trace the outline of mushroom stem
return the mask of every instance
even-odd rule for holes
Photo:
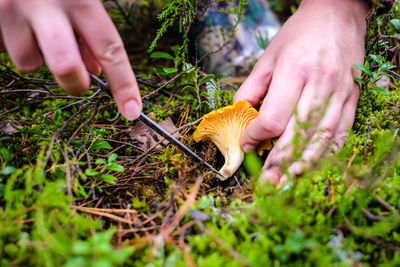
[[[240,166],[243,161],[244,157],[244,153],[240,146],[236,145],[229,145],[224,155],[225,160],[225,164],[223,166],[219,171],[219,172],[225,179],[223,180],[225,180],[233,175],[237,170]]]

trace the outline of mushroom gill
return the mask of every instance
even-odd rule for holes
[[[246,100],[240,100],[232,105],[221,108],[204,115],[202,121],[198,126],[193,136],[196,142],[210,140],[216,145],[225,158],[225,163],[219,171],[220,174],[226,179],[232,176],[240,166],[244,158],[244,153],[240,146],[240,140],[245,129],[251,120],[252,120],[258,116],[258,111],[250,106]],[[271,148],[270,140],[266,140],[269,142],[259,147],[266,148]],[[258,151],[260,154],[260,149]]]

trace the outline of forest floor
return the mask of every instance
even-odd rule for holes
[[[231,179],[221,181],[206,167],[188,157],[175,146],[155,137],[151,131],[138,121],[129,122],[120,115],[112,98],[95,84],[83,96],[68,96],[57,84],[46,67],[33,74],[21,75],[3,53],[0,60],[0,266],[42,265],[47,266],[112,266],[116,265],[153,266],[246,266],[315,265],[352,266],[385,264],[391,266],[400,265],[400,146],[398,134],[400,127],[400,4],[396,3],[391,12],[371,19],[368,31],[366,64],[360,67],[363,71],[363,88],[353,130],[344,148],[336,155],[330,155],[317,162],[315,167],[281,190],[271,185],[259,186],[255,175],[262,161],[253,155],[248,156],[246,163]],[[164,51],[150,56],[146,51],[149,44],[139,45],[128,36],[142,32],[140,27],[133,30],[127,26],[126,18],[117,9],[110,9],[110,14],[120,29],[126,43],[138,81],[143,101],[143,111],[216,168],[223,166],[223,157],[211,143],[195,143],[192,134],[201,117],[211,110],[230,104],[238,84],[232,84],[205,73],[196,65],[185,69],[176,50],[175,35],[166,36],[156,49]],[[140,7],[139,12],[154,12],[148,7]],[[215,89],[210,92],[205,83],[211,83]]]

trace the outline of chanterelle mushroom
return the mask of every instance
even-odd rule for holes
[[[246,100],[241,100],[232,105],[227,106],[211,112],[203,116],[203,120],[198,126],[193,136],[196,142],[210,140],[215,144],[224,156],[226,162],[218,172],[226,179],[232,176],[240,166],[244,158],[244,153],[240,146],[240,140],[243,133],[249,122],[258,116],[258,111],[250,106]],[[271,144],[269,141],[267,146],[263,145],[263,148],[271,148]]]

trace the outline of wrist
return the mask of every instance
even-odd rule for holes
[[[318,16],[324,20],[330,20],[338,23],[337,27],[344,27],[355,26],[360,32],[365,32],[366,28],[366,18],[369,11],[369,7],[365,0],[303,0],[300,6],[298,11],[308,13],[307,15],[315,17]]]

